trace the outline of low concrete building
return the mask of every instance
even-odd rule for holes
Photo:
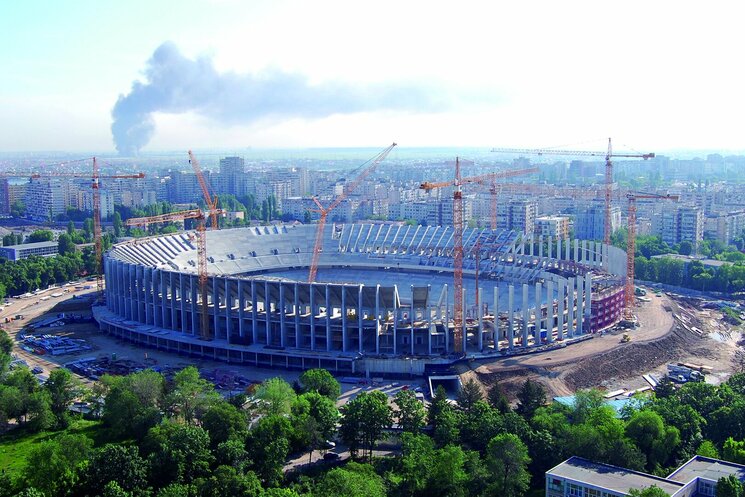
[[[18,245],[13,245],[4,247],[0,247],[0,257],[10,260],[15,261],[33,256],[41,256],[45,257],[50,256],[54,256],[58,254],[58,241],[46,241],[42,242],[30,243]]]
[[[716,497],[716,482],[721,478],[733,475],[741,481],[745,481],[745,466],[702,456],[695,456],[668,476],[664,478],[616,466],[593,462],[580,457],[572,457],[546,472],[546,497],[626,497],[632,489],[639,490],[656,485],[672,497]]]

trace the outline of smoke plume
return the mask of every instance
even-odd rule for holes
[[[332,115],[369,111],[395,110],[423,112],[443,110],[449,104],[437,95],[444,94],[432,88],[408,85],[387,86],[377,85],[357,86],[335,83],[310,84],[304,76],[275,70],[254,74],[218,73],[209,57],[186,58],[173,43],[167,42],[157,48],[148,62],[144,73],[146,82],[134,81],[128,95],[120,95],[112,111],[113,122],[111,128],[116,148],[121,155],[133,156],[149,142],[155,131],[154,112],[177,113],[192,112],[225,124],[250,124],[260,119],[303,118],[320,118]]]

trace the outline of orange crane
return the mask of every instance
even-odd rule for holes
[[[215,230],[219,229],[217,211],[218,198],[216,194],[214,196],[210,194],[209,187],[203,175],[198,162],[192,151],[189,149],[188,154],[190,159],[189,161],[194,171],[203,194],[208,214],[209,212],[211,229]]]
[[[314,212],[320,213],[320,216],[317,227],[314,246],[310,265],[308,282],[313,283],[316,279],[319,261],[322,250],[323,234],[327,220],[328,214],[350,195],[359,185],[364,179],[368,177],[387,156],[390,152],[397,145],[395,142],[370,160],[371,164],[364,169],[351,183],[345,186],[341,194],[325,209],[315,196],[313,200],[318,207]]]
[[[531,174],[540,170],[536,167],[514,170],[508,170],[476,176],[463,178],[460,172],[460,160],[456,157],[455,168],[455,176],[454,180],[436,183],[426,182],[420,184],[420,189],[427,191],[438,188],[449,187],[454,187],[453,202],[453,209],[454,245],[453,249],[454,271],[454,311],[453,315],[454,331],[454,348],[456,352],[463,352],[463,346],[463,262],[463,204],[461,187],[466,184],[477,183],[482,183],[500,178],[507,178]]]
[[[612,151],[611,138],[608,138],[608,145],[607,152],[587,151],[566,151],[554,149],[528,149],[506,148],[493,148],[491,152],[518,154],[552,155],[575,156],[588,156],[592,157],[605,156],[605,198],[604,243],[609,245],[611,236],[611,200],[613,188],[613,171],[612,158],[616,157],[621,158],[640,158],[646,160],[655,157],[655,153],[617,153]]]
[[[628,225],[627,254],[627,271],[624,298],[624,319],[631,321],[634,319],[633,311],[634,305],[635,283],[634,284],[635,257],[636,216],[637,207],[635,202],[639,199],[652,199],[671,200],[677,202],[679,199],[679,195],[629,192],[626,194],[628,201]]]
[[[211,336],[209,324],[207,281],[208,283],[207,264],[206,231],[205,223],[206,219],[205,214],[201,209],[191,209],[193,210],[180,211],[154,216],[138,218],[131,218],[126,221],[127,226],[146,226],[150,224],[179,221],[183,221],[187,219],[194,219],[198,222],[196,230],[198,265],[198,284],[200,292],[201,305],[200,328],[200,335],[203,340],[210,340]],[[212,209],[205,213],[212,218],[225,213],[220,209]]]

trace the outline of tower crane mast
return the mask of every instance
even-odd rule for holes
[[[324,208],[317,198],[313,197],[313,201],[319,207],[313,211],[320,213],[320,215],[317,227],[309,272],[308,282],[313,283],[316,279],[319,261],[322,250],[323,235],[328,215],[333,210],[351,194],[359,185],[363,181],[367,178],[388,155],[397,144],[395,142],[371,159],[371,164],[364,169],[350,184],[346,185],[344,189],[328,207]]]
[[[200,293],[201,306],[200,321],[200,336],[203,340],[207,340],[211,339],[209,324],[208,292],[207,285],[208,280],[207,265],[206,230],[205,225],[206,217],[204,212],[200,209],[188,210],[169,213],[156,216],[137,218],[131,218],[126,221],[126,226],[147,226],[151,224],[179,221],[183,221],[187,219],[194,219],[198,222],[196,230],[198,269],[198,285]],[[221,209],[210,209],[206,214],[215,217],[224,213]]]
[[[194,171],[201,189],[210,218],[211,229],[215,230],[219,229],[217,212],[218,196],[210,194],[209,187],[202,172],[198,161],[192,151],[189,149],[188,154],[190,159],[189,161]]]
[[[460,159],[456,157],[455,168],[455,180],[434,183],[426,182],[420,184],[420,189],[430,191],[437,188],[454,187],[453,202],[453,224],[454,232],[453,236],[454,244],[453,251],[454,273],[454,310],[453,314],[454,334],[454,350],[459,353],[464,350],[464,338],[463,327],[465,322],[463,316],[463,258],[464,254],[463,243],[463,204],[461,187],[466,184],[481,183],[498,179],[514,177],[539,172],[537,167],[514,170],[509,170],[462,178],[460,170]]]
[[[611,232],[611,201],[613,186],[613,169],[612,158],[640,158],[646,160],[655,157],[655,153],[617,153],[612,150],[611,138],[608,138],[608,146],[606,152],[592,151],[568,151],[553,149],[531,149],[509,148],[492,148],[492,152],[511,154],[520,154],[549,155],[601,157],[605,157],[605,190],[604,243],[610,244]]]

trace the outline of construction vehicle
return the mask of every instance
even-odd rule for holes
[[[654,153],[617,153],[612,150],[611,138],[608,138],[608,146],[606,152],[592,151],[565,151],[554,149],[527,149],[505,148],[493,148],[491,152],[519,154],[553,155],[574,156],[605,157],[605,207],[604,230],[604,243],[610,246],[611,238],[611,202],[613,191],[613,171],[612,158],[640,158],[645,160],[656,157]]]
[[[200,331],[200,338],[204,340],[212,340],[209,324],[208,288],[206,233],[206,215],[217,217],[226,213],[219,209],[212,209],[205,214],[201,209],[194,209],[192,210],[174,212],[161,215],[139,218],[131,218],[126,221],[126,226],[142,226],[146,227],[150,224],[179,221],[183,221],[187,219],[193,219],[197,221],[196,235],[197,253],[198,284],[201,302]]]
[[[513,170],[508,170],[476,176],[462,178],[460,171],[460,159],[456,157],[455,166],[455,180],[435,183],[427,182],[420,184],[420,189],[430,191],[437,188],[454,187],[453,202],[453,241],[454,291],[453,323],[454,329],[454,349],[456,353],[461,353],[465,348],[465,339],[466,335],[464,331],[465,323],[463,309],[465,297],[463,287],[463,203],[461,187],[466,184],[492,182],[497,179],[519,176],[535,173],[539,171],[537,167]]]
[[[390,152],[397,144],[395,142],[370,160],[370,164],[350,183],[343,188],[343,190],[337,197],[328,207],[324,208],[317,198],[313,196],[313,201],[319,208],[313,211],[320,213],[309,271],[308,283],[315,282],[321,253],[323,248],[323,234],[327,220],[328,214],[333,210],[351,194],[364,179],[368,177],[387,156]]]
[[[626,333],[622,334],[621,343],[628,343],[631,341],[631,337],[630,334]]]

